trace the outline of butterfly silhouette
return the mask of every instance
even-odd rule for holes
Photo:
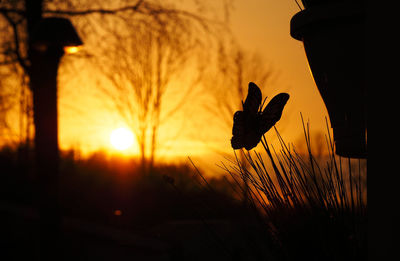
[[[254,83],[250,81],[248,90],[248,94],[244,103],[242,101],[243,107],[243,111],[239,111],[235,112],[233,119],[234,120],[233,124],[231,144],[233,149],[240,149],[244,147],[246,150],[250,150],[256,146],[260,141],[263,134],[264,134],[280,120],[283,109],[289,98],[289,94],[285,93],[281,93],[277,95],[268,103],[266,107],[262,110],[265,100],[261,105],[262,95],[260,88]]]

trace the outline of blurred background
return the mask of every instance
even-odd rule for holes
[[[299,143],[303,138],[300,114],[310,122],[312,134],[326,133],[326,110],[312,79],[301,42],[294,40],[289,33],[289,20],[299,9],[295,1],[263,1],[259,0],[243,1],[181,1],[143,1],[144,10],[153,3],[155,7],[175,10],[166,14],[151,14],[152,10],[118,12],[109,15],[99,12],[83,14],[73,12],[94,9],[115,10],[124,5],[135,4],[135,1],[98,2],[94,1],[44,1],[44,14],[64,16],[69,17],[76,28],[84,43],[80,51],[75,54],[64,56],[60,65],[58,78],[59,92],[59,142],[61,150],[75,150],[78,155],[85,156],[96,151],[171,161],[191,156],[204,165],[220,153],[231,153],[230,143],[233,113],[241,108],[241,100],[245,99],[248,82],[253,81],[263,89],[263,97],[271,98],[280,92],[288,92],[291,96],[283,116],[277,127],[287,142]],[[23,70],[16,60],[13,28],[2,15],[2,57],[4,61],[1,65],[1,144],[12,146],[31,142],[33,138],[33,118],[31,96]],[[119,128],[124,128],[133,133],[132,144],[121,151],[110,143],[110,133]],[[17,14],[11,14],[20,35],[19,52],[23,53],[23,22]],[[2,5],[23,8],[23,1],[2,1]],[[273,141],[275,135],[266,134]]]
[[[292,38],[289,32],[290,18],[301,10],[295,0],[276,1],[272,0],[167,0],[129,0],[107,1],[83,0],[46,0],[41,2],[43,17],[68,17],[84,43],[81,47],[63,56],[58,71],[58,112],[60,159],[60,199],[63,216],[80,220],[75,227],[91,227],[87,224],[99,224],[130,231],[169,241],[168,236],[176,232],[181,241],[185,236],[175,228],[183,223],[158,227],[158,225],[178,220],[224,219],[228,217],[240,217],[243,212],[242,193],[237,194],[225,177],[226,173],[220,163],[236,159],[230,144],[234,111],[241,110],[250,80],[258,85],[267,101],[282,91],[290,94],[290,98],[276,127],[285,142],[294,146],[299,153],[307,153],[302,120],[310,123],[311,146],[315,156],[326,157],[327,112],[310,73],[302,43]],[[5,215],[2,223],[5,234],[2,242],[6,249],[17,249],[20,244],[34,251],[35,228],[29,226],[25,218],[35,216],[34,206],[37,187],[34,169],[34,129],[32,92],[29,87],[29,66],[26,4],[34,1],[2,0],[0,4],[0,196],[2,211],[24,213],[16,218]],[[275,130],[266,133],[267,142],[280,146]],[[79,248],[84,239],[76,243],[72,238],[68,243],[79,253],[86,251]],[[105,231],[96,226],[93,231]],[[28,208],[19,209],[14,203]]]

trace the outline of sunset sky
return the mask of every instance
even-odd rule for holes
[[[300,115],[310,122],[312,133],[326,133],[325,118],[327,114],[325,107],[310,73],[302,44],[290,36],[290,18],[300,10],[294,0],[235,0],[231,11],[230,20],[230,26],[235,38],[243,49],[250,53],[257,53],[263,61],[279,75],[271,88],[266,87],[263,96],[273,97],[280,92],[286,92],[290,94],[290,98],[286,106],[281,119],[276,126],[286,141],[296,143],[303,140],[303,132]],[[95,74],[85,62],[80,62],[76,54],[64,57],[59,70],[59,137],[61,149],[80,149],[84,154],[103,149],[113,153],[121,153],[113,147],[110,141],[110,134],[114,129],[128,127],[118,114],[112,110],[104,97],[98,91],[96,87],[103,84],[107,84],[102,77]],[[197,159],[212,157],[217,164],[223,157],[217,153],[222,151],[233,153],[230,145],[231,129],[222,131],[218,127],[218,119],[207,113],[202,104],[207,103],[207,99],[198,93],[194,93],[185,105],[181,112],[177,113],[171,121],[166,121],[160,128],[160,149],[158,155],[165,159],[176,156],[181,157],[191,156]],[[174,83],[175,87],[188,88],[183,75],[190,75],[190,69],[182,72],[181,81]],[[132,155],[138,153],[137,143],[133,141],[133,145],[123,153]],[[169,103],[175,100],[173,92],[166,94],[167,98],[163,104],[167,107]],[[272,142],[275,138],[274,131],[270,131],[267,136]],[[223,10],[211,10],[215,13],[223,14]],[[178,5],[186,1],[172,1]],[[73,67],[65,66],[71,62],[75,63]],[[226,86],[228,92],[230,86]]]
[[[265,63],[278,73],[278,77],[270,93],[262,94],[271,97],[280,92],[286,92],[290,94],[290,98],[285,109],[281,120],[276,126],[287,142],[297,142],[303,138],[303,133],[300,116],[301,112],[305,120],[309,120],[313,132],[326,132],[325,119],[327,113],[309,70],[302,43],[292,38],[289,33],[291,17],[300,10],[294,1],[252,0],[235,0],[230,18],[230,27],[240,45],[250,53],[255,52],[261,56]],[[113,129],[127,126],[121,118],[104,105],[104,100],[99,98],[98,94],[92,87],[100,79],[93,79],[90,72],[77,70],[75,80],[69,78],[65,80],[65,86],[61,87],[60,102],[60,142],[62,148],[80,148],[85,152],[101,149],[114,151],[109,140],[109,136]],[[161,127],[160,140],[163,144],[159,153],[160,157],[177,156],[185,157],[213,153],[215,147],[227,151],[231,151],[230,144],[231,132],[225,133],[212,128],[213,115],[207,114],[200,104],[205,101],[195,95],[190,102],[190,108],[183,109],[191,115],[177,114],[174,121],[165,124]],[[87,107],[77,109],[75,105],[81,98]],[[138,153],[138,148],[134,145],[124,153]],[[60,85],[63,86],[62,66],[60,72]],[[272,131],[266,135],[274,139],[275,135]],[[64,59],[77,59],[71,56]],[[79,86],[84,81],[84,86]],[[168,104],[168,98],[164,104]]]

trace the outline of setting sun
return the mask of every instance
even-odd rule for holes
[[[125,150],[129,148],[133,145],[134,139],[133,133],[129,130],[126,128],[119,128],[114,130],[113,130],[110,135],[110,142],[114,148],[121,151]]]

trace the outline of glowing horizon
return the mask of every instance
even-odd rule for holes
[[[279,78],[273,86],[267,86],[263,96],[273,97],[280,92],[288,92],[291,97],[277,127],[286,142],[295,142],[303,137],[300,113],[311,123],[311,132],[326,133],[325,117],[327,112],[310,73],[302,44],[298,41],[291,38],[289,31],[290,18],[299,11],[295,3],[278,1],[268,2],[237,0],[236,9],[232,11],[230,23],[238,43],[245,50],[251,52],[256,51],[264,62],[271,65],[279,74]],[[96,89],[102,83],[107,89],[107,84],[103,77],[94,69],[89,67],[85,59],[66,55],[63,59],[59,71],[59,139],[60,149],[65,150],[73,148],[78,149],[84,154],[88,154],[101,150],[111,153],[135,156],[140,154],[137,142],[123,151],[119,151],[110,144],[109,136],[112,131],[120,126],[136,126],[137,122],[127,122],[116,112],[114,107],[106,103],[107,95],[100,96]],[[157,155],[161,157],[178,157],[219,153],[231,153],[230,141],[232,134],[232,128],[221,128],[221,119],[212,114],[203,105],[209,105],[207,98],[198,91],[190,97],[185,106],[173,117],[160,124]],[[162,113],[166,113],[174,108],[173,102],[180,100],[172,90],[166,94]],[[171,83],[177,91],[183,92],[192,87],[189,80],[181,79],[176,79]],[[13,123],[14,133],[12,139],[18,140],[18,119]],[[181,77],[190,77],[190,69],[186,68]],[[274,140],[275,135],[273,131],[267,134],[270,140]],[[231,86],[226,86],[227,93],[231,90]],[[18,118],[18,108],[14,113]],[[72,63],[74,66],[64,66]]]

